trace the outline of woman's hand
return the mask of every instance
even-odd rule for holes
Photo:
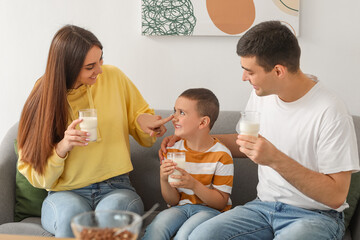
[[[64,158],[68,152],[72,150],[74,146],[84,146],[88,145],[89,139],[88,140],[89,133],[82,131],[76,129],[76,127],[79,123],[83,121],[82,119],[76,119],[70,124],[64,134],[64,138],[57,144],[55,148],[56,152],[59,157]]]
[[[139,123],[140,127],[144,132],[149,134],[151,136],[161,137],[166,131],[167,130],[164,124],[172,120],[174,116],[172,115],[166,118],[162,119],[162,117],[158,115],[153,115],[145,113],[138,116],[137,121]]]

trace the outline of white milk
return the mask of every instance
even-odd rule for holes
[[[80,118],[84,120],[79,124],[81,131],[84,131],[90,133],[89,139],[91,140],[89,141],[96,141],[97,139],[97,117],[82,117]]]
[[[258,137],[258,133],[260,128],[260,124],[256,122],[244,121],[240,121],[240,134],[245,135],[249,135],[253,136]]]
[[[185,169],[185,165],[186,161],[185,152],[184,154],[180,154],[174,153],[173,158],[171,160],[176,163],[177,163],[177,167],[184,169]],[[175,179],[170,176],[175,175],[182,175],[181,172],[176,169],[175,168],[173,174],[169,175],[168,180],[169,183],[174,182],[178,182],[181,180],[179,179]]]

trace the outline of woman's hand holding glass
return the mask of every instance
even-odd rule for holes
[[[56,152],[59,157],[64,158],[68,152],[72,150],[75,146],[84,146],[88,145],[89,140],[89,136],[87,132],[81,131],[76,129],[76,127],[79,123],[83,121],[82,119],[76,119],[70,124],[64,134],[64,138],[57,144],[55,148]]]

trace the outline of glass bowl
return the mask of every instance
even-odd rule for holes
[[[141,228],[142,222],[140,215],[132,212],[127,211],[103,210],[95,211],[82,213],[74,217],[71,222],[71,227],[76,239],[87,240],[91,239],[94,240],[133,240],[137,239],[139,233]]]

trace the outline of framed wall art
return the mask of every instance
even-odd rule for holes
[[[263,21],[274,20],[278,20],[283,22],[291,28],[298,37],[299,33],[299,0],[142,0],[142,34],[150,36],[155,35],[181,35],[204,36],[240,36],[252,26]]]

